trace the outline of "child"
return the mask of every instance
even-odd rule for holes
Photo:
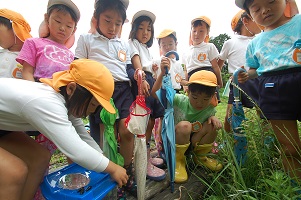
[[[152,130],[154,126],[156,118],[160,118],[164,116],[164,109],[160,102],[149,95],[155,80],[154,80],[152,72],[152,65],[153,61],[148,48],[152,46],[153,42],[154,34],[154,24],[156,17],[152,12],[145,10],[141,10],[134,15],[132,19],[132,25],[131,30],[129,36],[129,44],[131,48],[131,60],[134,67],[128,68],[128,73],[133,82],[133,92],[135,97],[138,93],[138,90],[135,73],[138,69],[143,70],[145,75],[145,79],[142,83],[142,90],[146,98],[146,105],[151,109],[151,113],[146,132],[146,138],[147,144],[151,137]],[[165,179],[165,171],[153,165],[148,158],[147,171],[147,178],[158,181]],[[147,156],[150,157],[150,151],[148,150]]]
[[[158,44],[159,44],[160,56],[164,56],[167,52],[172,51],[177,51],[177,44],[178,44],[177,40],[176,33],[174,30],[170,29],[165,29],[161,31],[161,33],[157,36]],[[171,67],[169,72],[171,76],[172,85],[176,92],[178,93],[182,90],[182,86],[187,82],[185,79],[185,74],[183,70],[183,68],[181,64],[181,61],[177,61],[174,57],[172,60],[171,58]],[[156,145],[160,156],[161,155],[163,154],[161,152],[162,150],[161,129],[154,129]],[[152,71],[153,69],[154,78],[157,79],[157,77],[161,72],[160,66],[161,60],[162,59],[158,59],[153,62]],[[159,166],[163,164],[163,160],[159,158],[152,158],[150,162],[154,165]],[[159,118],[158,117],[155,121],[155,127],[160,127],[161,123]],[[171,56],[175,57],[174,56],[173,53]]]
[[[22,78],[22,65],[16,62],[16,58],[22,47],[25,40],[32,37],[30,34],[31,28],[30,26],[21,14],[8,9],[0,9],[0,45],[3,49],[0,49],[0,78]]]
[[[217,130],[221,128],[222,126],[221,122],[214,116],[216,112],[214,107],[211,103],[212,98],[214,97],[217,84],[217,80],[216,76],[212,71],[202,70],[192,74],[187,85],[188,85],[188,95],[180,94],[175,94],[174,101],[174,112],[175,128],[176,154],[175,183],[181,183],[187,181],[188,177],[186,169],[185,153],[189,146],[191,145],[193,149],[193,160],[198,165],[202,165],[214,171],[219,171],[222,169],[222,165],[216,160],[206,156],[207,153],[211,152],[213,144],[217,136]],[[165,73],[165,66],[170,67],[170,61],[166,58],[162,58],[161,66],[161,72],[154,85],[152,91],[152,95],[157,98],[156,91],[159,90],[162,84],[162,80]]]
[[[125,198],[125,189],[135,196],[137,191],[136,183],[134,181],[134,174],[132,165],[132,161],[134,145],[134,135],[125,127],[125,120],[129,114],[129,109],[133,101],[133,97],[131,91],[130,80],[126,71],[126,67],[131,64],[129,56],[130,55],[128,43],[122,40],[119,36],[120,31],[126,19],[126,11],[129,4],[129,0],[99,0],[95,2],[93,17],[97,23],[96,31],[92,33],[88,33],[80,35],[75,52],[75,58],[88,58],[103,63],[109,70],[113,76],[115,84],[114,92],[112,97],[119,114],[118,118],[115,123],[116,125],[116,131],[119,135],[120,139],[120,153],[124,159],[124,165],[130,177],[128,183],[118,191],[118,198]],[[99,107],[96,112],[89,116],[90,130],[91,134],[102,147],[100,134],[101,132],[100,127],[103,131],[103,125],[100,118],[100,114],[102,107]]]
[[[160,54],[160,56],[164,56],[167,52],[172,51],[177,51],[177,41],[176,32],[173,30],[169,29],[165,29],[161,31],[161,32],[157,37],[159,46]],[[181,66],[181,61],[176,61],[176,59],[171,59],[171,67],[169,72],[171,75],[171,79],[173,88],[179,93],[182,89],[182,85],[186,85],[185,76],[182,65]],[[160,60],[156,61],[154,61],[153,69],[155,76],[155,78],[160,74],[161,70],[158,66],[160,66]]]
[[[294,178],[299,182],[301,175],[301,159],[300,155],[301,143],[296,120],[301,120],[300,115],[300,95],[301,73],[300,50],[301,28],[301,15],[291,12],[286,12],[288,7],[295,6],[288,10],[292,11],[296,10],[296,6],[295,2],[283,0],[266,1],[258,0],[235,0],[237,6],[247,11],[251,16],[255,22],[265,27],[265,31],[254,38],[247,47],[246,58],[246,66],[250,68],[247,73],[239,73],[239,79],[243,82],[258,76],[259,82],[258,93],[259,91],[259,106],[265,116],[270,122],[277,138],[282,147],[282,161],[285,169],[293,179]]]
[[[102,151],[96,143],[87,132],[81,118],[91,113],[95,112],[96,106],[101,105],[110,112],[114,114],[115,110],[110,103],[110,99],[113,93],[114,83],[112,76],[105,66],[95,61],[84,59],[80,59],[70,63],[70,70],[55,73],[52,79],[43,78],[39,80],[44,84],[18,79],[4,78],[0,79],[0,117],[0,156],[1,160],[0,165],[1,176],[0,183],[1,186],[0,199],[33,199],[34,194],[42,180],[50,159],[49,152],[40,145],[35,142],[27,135],[22,131],[31,130],[36,130],[42,133],[56,144],[61,151],[75,162],[85,168],[99,172],[103,171],[109,173],[113,179],[117,182],[119,187],[126,183],[128,179],[125,169],[115,164],[103,155]]]
[[[49,0],[47,7],[47,12],[41,26],[40,31],[48,33],[43,38],[33,38],[26,40],[17,58],[18,62],[23,65],[23,69],[22,73],[23,79],[33,81],[39,81],[40,78],[51,78],[54,72],[65,70],[69,68],[69,64],[74,60],[74,54],[65,46],[68,41],[76,31],[76,26],[80,17],[80,12],[74,3],[70,0]]]
[[[220,101],[219,97],[218,88],[221,88],[223,85],[220,68],[219,67],[217,61],[219,54],[217,49],[213,43],[209,43],[209,36],[211,21],[207,16],[201,16],[196,18],[191,21],[190,42],[190,46],[189,50],[183,56],[182,60],[186,68],[188,74],[186,74],[186,80],[188,80],[191,75],[195,72],[201,70],[209,70],[214,72],[217,76],[218,86],[216,92],[217,97],[219,102]]]
[[[231,27],[236,35],[232,38],[226,41],[223,46],[219,56],[218,64],[221,70],[225,60],[228,60],[228,70],[230,74],[233,74],[236,69],[244,65],[245,61],[245,55],[247,47],[250,41],[254,38],[256,34],[260,33],[261,31],[257,24],[250,18],[246,11],[241,10],[231,19]],[[251,97],[256,102],[258,98],[257,91],[257,79],[252,79],[254,80],[250,80],[243,84],[239,84],[239,87]],[[228,120],[231,113],[230,113],[232,106],[233,101],[234,103],[233,88],[232,84],[230,87],[230,91],[224,124],[224,127],[227,132],[230,132],[231,129]],[[240,100],[245,107],[251,108],[254,106],[253,104],[244,93],[240,93]]]

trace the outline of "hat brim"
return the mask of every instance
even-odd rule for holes
[[[61,4],[66,6],[73,10],[73,11],[76,15],[79,21],[80,17],[80,12],[77,6],[70,0],[50,0],[48,3],[47,9],[48,9],[52,6],[54,5]]]
[[[243,7],[245,0],[235,0],[235,3],[239,8],[244,9]]]
[[[172,30],[164,30],[166,31],[162,31],[156,38],[157,39],[161,39],[166,37],[170,35],[173,35],[176,39],[177,37],[176,36],[176,32]]]
[[[86,89],[90,91],[90,92],[94,97],[100,104],[100,105],[110,113],[115,114],[116,112],[115,108],[111,105],[110,100],[110,99],[108,100],[102,97],[94,91],[91,89]]]
[[[198,84],[212,87],[217,87],[217,84],[212,83],[207,81],[192,81],[190,82],[189,83],[188,81],[187,86],[194,83],[194,84]]]

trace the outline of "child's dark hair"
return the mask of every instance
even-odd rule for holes
[[[216,91],[216,87],[209,86],[193,83],[189,85],[188,84],[188,88],[191,93],[196,93],[200,94],[204,93],[209,96],[213,96],[214,95]]]
[[[154,25],[151,19],[147,16],[141,16],[136,19],[135,20],[132,24],[132,27],[129,35],[129,39],[134,40],[132,39],[136,39],[136,34],[139,28],[140,24],[144,21],[150,22],[149,23],[151,27],[151,36],[150,40],[146,43],[147,47],[151,47],[153,43],[154,37]]]
[[[201,20],[197,20],[192,23],[192,27],[203,26],[203,24],[205,24],[209,34],[210,30],[210,26],[205,22]]]
[[[172,34],[167,35],[169,36],[165,36],[168,37],[172,38],[175,42],[176,44],[177,42],[177,38]],[[160,42],[162,38],[159,38],[158,41],[159,46],[160,46]]]
[[[76,89],[73,94],[69,99],[69,97],[66,90],[66,86],[60,87],[60,93],[63,95],[66,102],[66,106],[68,110],[68,112],[72,113],[76,113],[76,115],[81,116],[86,116],[88,107],[91,100],[93,96],[87,89],[77,84],[76,87]]]
[[[251,19],[248,13],[246,11],[242,13],[240,19],[240,21],[239,19],[234,30],[234,32],[239,33],[237,34],[241,34],[241,30],[243,26],[243,22],[242,19],[245,18],[249,19],[249,20]]]
[[[75,26],[76,26],[79,20],[79,19],[76,14],[72,9],[65,5],[61,4],[56,4],[52,6],[47,10],[48,17],[49,15],[50,17],[50,15],[54,9],[57,9],[59,11],[63,11],[68,12],[71,16],[71,17],[74,21],[75,22]]]
[[[245,0],[243,7],[243,8],[250,16],[250,12],[249,7],[253,2],[255,0]]]
[[[123,25],[126,19],[126,8],[123,3],[119,0],[97,0],[95,4],[95,9],[93,15],[93,17],[97,20],[97,24],[99,24],[99,18],[100,14],[106,11],[107,10],[113,10],[117,11],[120,15],[123,21],[122,22]]]
[[[6,27],[10,30],[12,29],[12,24],[10,20],[4,17],[0,16],[0,25],[4,25]]]

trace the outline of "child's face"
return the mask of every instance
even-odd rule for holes
[[[71,16],[68,12],[56,9],[54,9],[51,13],[48,19],[48,25],[50,33],[49,38],[50,39],[57,42],[64,45],[69,38],[76,30],[76,24],[74,20],[73,20]]]
[[[208,95],[204,93],[193,93],[189,91],[188,90],[188,95],[190,103],[193,108],[197,110],[202,110],[210,105],[211,101],[213,96]]]
[[[169,51],[173,50],[176,51],[177,45],[177,44],[173,38],[168,36],[167,37],[161,38],[160,41],[160,50],[162,53],[162,55],[164,55]]]
[[[9,30],[6,26],[0,24],[0,46],[4,49],[10,49],[15,43],[15,37],[14,33],[12,29]]]
[[[208,30],[205,23],[203,22],[202,21],[201,25],[194,27],[192,27],[191,32],[191,36],[190,34],[191,40],[193,43],[193,45],[197,45],[203,42],[208,34]]]
[[[140,24],[136,33],[136,38],[140,43],[145,44],[150,40],[152,32],[151,31],[151,26],[150,22],[146,21],[142,21]]]
[[[254,0],[249,6],[249,10],[252,17],[257,23],[265,27],[265,30],[271,30],[276,28],[280,26],[285,23],[288,19],[284,16],[284,12],[286,5],[286,0]]]
[[[122,27],[123,21],[123,20],[121,16],[117,11],[113,10],[107,10],[103,12],[102,12],[99,17],[98,27],[102,35],[104,35],[106,38],[111,39],[115,38],[119,33]]]

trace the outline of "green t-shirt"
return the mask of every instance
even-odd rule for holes
[[[181,121],[188,121],[192,123],[201,123],[201,124],[205,122],[210,117],[215,115],[216,111],[214,107],[210,104],[209,106],[202,110],[197,110],[192,107],[189,100],[188,96],[181,94],[175,94],[174,101],[173,100],[174,106],[174,115],[175,125],[177,124]]]

